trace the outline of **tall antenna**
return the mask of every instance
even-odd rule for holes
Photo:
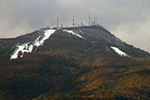
[[[96,15],[95,22],[97,25],[97,17]]]
[[[90,13],[89,16],[89,27],[90,25],[90,21],[91,17],[90,19]]]
[[[91,17],[91,25],[93,25],[93,19]]]
[[[57,30],[59,27],[59,17],[57,15]]]
[[[74,22],[75,22],[74,18],[74,14],[73,17],[73,28],[75,24]]]

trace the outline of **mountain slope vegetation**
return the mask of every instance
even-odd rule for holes
[[[33,54],[28,54],[23,58],[12,61],[1,62],[0,65],[4,66],[0,68],[0,77],[1,75],[0,81],[1,99],[21,99],[19,100],[28,99],[40,100],[51,99],[92,99],[122,99],[150,99],[150,84],[149,86],[150,78],[150,58],[124,58],[119,56],[106,58],[98,58],[94,60],[90,60],[93,55],[90,55],[87,59],[83,59],[75,55],[70,54],[63,51],[58,52],[52,52]],[[109,61],[113,61],[110,63]]]

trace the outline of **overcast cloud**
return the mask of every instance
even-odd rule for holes
[[[73,14],[76,22],[83,22],[84,24],[88,24],[88,19],[89,13],[93,19],[97,16],[97,18],[98,22],[112,33],[124,41],[137,47],[141,48],[150,52],[150,1],[148,0],[1,0],[0,3],[0,38],[16,37],[16,36],[31,32],[40,28],[48,26],[52,27],[56,26],[57,15],[58,16],[61,24],[62,22],[64,26],[72,26],[72,20]]]

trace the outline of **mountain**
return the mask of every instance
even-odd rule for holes
[[[112,34],[104,28],[101,26],[87,26],[83,27],[77,27],[63,28],[57,29],[59,30],[47,28],[43,28],[32,33],[17,37],[18,38],[8,39],[0,39],[1,44],[0,45],[0,51],[1,55],[0,58],[2,59],[6,58],[15,59],[21,57],[23,57],[25,53],[41,52],[56,51],[62,50],[62,49],[74,51],[84,55],[86,53],[91,52],[89,51],[99,52],[100,54],[104,54],[111,53],[115,54],[114,51],[120,55],[134,57],[150,57],[150,55],[149,53],[134,47],[131,45],[129,45],[126,43],[117,38]]]
[[[71,99],[94,100],[108,99],[119,100],[146,100],[150,99],[150,58],[150,54],[145,51],[128,44],[116,37],[102,26],[96,26],[71,27],[65,28],[42,28],[31,33],[26,34],[15,38],[7,39],[0,39],[0,81],[0,99],[4,100],[8,100],[12,99],[16,100],[46,100],[44,99],[61,100]]]

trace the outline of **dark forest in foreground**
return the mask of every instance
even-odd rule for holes
[[[74,99],[74,100],[78,99],[85,100],[89,99],[94,100],[100,99],[127,100],[142,100],[142,99],[146,100],[150,99],[150,58],[128,58],[117,56],[101,58],[102,57],[93,57],[96,59],[91,59],[94,54],[89,56],[85,59],[79,58],[78,56],[67,53],[63,51],[59,52],[49,52],[45,53],[31,54],[27,55],[23,58],[11,61],[1,62],[0,65],[4,67],[0,67],[0,99],[7,100],[14,99],[21,99],[19,100],[28,99],[41,100],[50,99],[55,100],[70,99]]]

